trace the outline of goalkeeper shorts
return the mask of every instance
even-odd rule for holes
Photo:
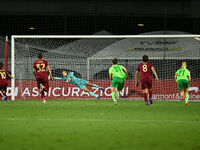
[[[83,80],[84,79],[79,79],[76,84],[79,88],[83,90],[86,85],[87,85],[89,81]]]

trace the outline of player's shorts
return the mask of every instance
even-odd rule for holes
[[[81,89],[83,90],[86,85],[87,85],[89,81],[84,80],[82,79],[78,79],[76,85],[77,86]]]
[[[8,83],[7,82],[4,82],[0,83],[0,90],[2,90],[6,91],[7,89]]]
[[[45,86],[46,90],[50,89],[49,88],[49,82],[48,84],[49,80],[48,82],[48,76],[42,76],[44,77],[40,76],[36,76],[37,86],[38,84],[38,90],[40,88],[40,84],[43,84],[41,85]]]
[[[144,78],[146,79],[142,79],[141,82],[141,89],[144,89],[142,90],[147,89],[151,89],[152,87],[152,78]]]
[[[115,76],[111,82],[111,87],[114,87],[118,89],[119,91],[123,89],[124,85],[124,79],[116,77]]]
[[[184,89],[189,88],[189,81],[187,80],[181,79],[177,81],[178,86],[178,90],[180,90]]]

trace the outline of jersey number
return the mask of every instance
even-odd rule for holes
[[[120,72],[121,71],[119,67],[117,66],[118,67],[114,67],[115,72]]]
[[[143,72],[147,72],[148,70],[147,65],[143,65],[142,68],[143,68]]]
[[[6,79],[6,73],[4,72],[0,72],[1,77],[2,79]]]
[[[181,69],[178,75],[179,76],[184,76],[185,70],[182,71]],[[181,73],[182,73],[182,74],[181,75]]]
[[[38,64],[36,66],[38,69],[37,73],[38,72],[44,72],[45,70],[45,64]]]

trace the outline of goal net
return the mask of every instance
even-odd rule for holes
[[[119,59],[119,63],[127,68],[130,77],[125,82],[124,88],[120,94],[122,99],[142,99],[142,90],[140,86],[138,87],[135,86],[135,74],[137,67],[142,61],[142,55],[148,55],[151,63],[153,64],[157,72],[160,81],[153,80],[153,99],[158,100],[179,100],[180,97],[174,77],[175,73],[180,67],[182,61],[187,61],[189,69],[191,73],[192,80],[189,91],[190,96],[190,100],[200,100],[200,46],[199,41],[194,39],[195,35],[137,35],[135,36],[12,36],[12,53],[11,57],[12,75],[15,76],[15,80],[12,80],[12,88],[8,91],[8,95],[12,95],[12,99],[23,100],[40,99],[40,95],[35,78],[32,72],[32,67],[33,63],[37,58],[37,53],[43,53],[44,59],[48,61],[54,77],[61,77],[63,69],[75,73],[75,76],[89,81],[102,87],[106,90],[103,92],[93,87],[89,87],[90,90],[100,95],[102,99],[111,99],[111,93],[109,76],[108,71],[112,64],[112,59],[117,58]],[[77,87],[71,84],[65,82],[53,80],[54,81],[49,81],[50,88],[48,93],[46,93],[47,99],[94,99],[89,94],[84,92]]]

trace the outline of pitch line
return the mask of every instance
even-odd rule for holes
[[[77,122],[134,122],[138,123],[143,122],[160,123],[199,123],[200,125],[200,121],[196,120],[197,121],[193,120],[114,120],[98,119],[71,119],[59,118],[61,119],[47,118],[30,119],[24,118],[0,118],[1,121],[25,121],[29,120],[38,121],[60,121]]]

